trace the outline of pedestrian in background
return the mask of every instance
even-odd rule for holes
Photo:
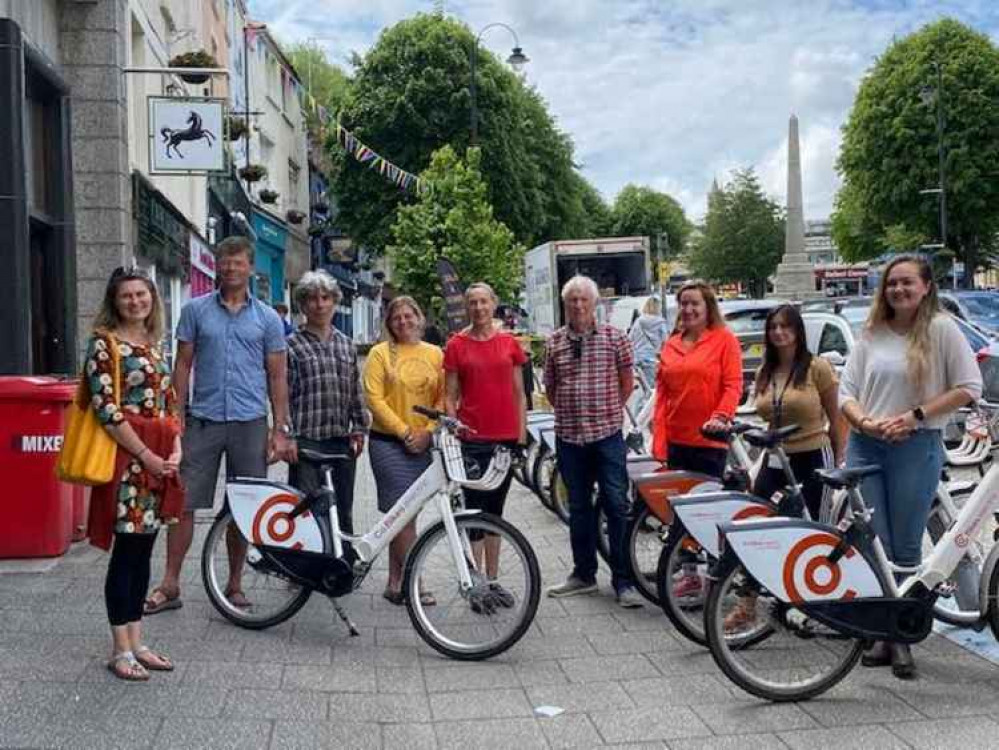
[[[105,584],[105,599],[114,649],[108,667],[115,676],[126,681],[148,681],[150,671],[171,671],[174,667],[167,657],[143,645],[141,627],[144,597],[149,583],[151,552],[162,524],[176,522],[183,509],[183,492],[176,476],[181,458],[180,426],[175,414],[176,401],[168,366],[161,352],[164,313],[157,288],[144,270],[117,268],[111,277],[86,350],[85,373],[96,417],[118,445],[112,482],[93,488],[87,527],[91,543],[111,553]]]
[[[637,365],[645,380],[645,384],[649,389],[654,386],[661,348],[670,334],[668,323],[662,315],[662,304],[658,298],[653,296],[648,298],[643,306],[641,314],[633,322],[629,331],[629,338],[632,344]]]
[[[528,360],[520,344],[494,317],[499,298],[488,284],[480,282],[469,286],[463,295],[471,325],[448,340],[444,355],[446,412],[471,430],[462,437],[463,455],[477,465],[484,475],[497,448],[502,446],[512,448],[526,441],[526,415],[527,403],[522,367]],[[499,574],[500,537],[492,534],[481,535],[473,531],[472,545],[478,569],[485,570],[497,602],[507,608],[515,605],[514,597],[496,581]],[[509,471],[501,484],[493,490],[463,489],[466,507],[502,517],[512,475]]]
[[[297,448],[306,448],[323,453],[346,456],[335,464],[333,477],[340,527],[346,533],[353,533],[352,513],[356,460],[363,450],[369,419],[361,395],[356,350],[352,341],[331,324],[342,294],[337,283],[326,271],[308,271],[298,282],[295,293],[297,307],[305,314],[306,323],[288,338],[288,366],[290,415],[295,437],[288,458],[290,464],[289,483],[306,494],[321,488],[325,481],[317,465],[302,459]]]
[[[865,478],[861,486],[863,497],[873,513],[871,522],[890,560],[898,566],[912,567],[920,564],[923,535],[944,462],[942,431],[953,411],[981,397],[983,380],[972,350],[953,320],[939,309],[936,285],[928,261],[919,255],[899,255],[886,265],[860,341],[856,344],[842,376],[839,393],[842,411],[852,428],[847,447],[847,466],[880,465],[883,471]],[[915,667],[908,644],[878,642],[863,657],[864,666],[891,665],[896,678],[913,678]]]
[[[733,417],[742,392],[742,362],[740,345],[734,334],[726,327],[713,290],[703,281],[692,281],[683,285],[677,296],[679,310],[677,331],[668,339],[662,350],[656,380],[656,400],[653,418],[653,454],[661,460],[666,460],[670,468],[697,472],[721,479],[724,472],[728,450],[726,442],[704,436],[701,431],[718,432],[725,430]],[[703,584],[693,565],[683,564],[679,579],[675,584],[675,596],[682,599],[700,596]]]
[[[278,303],[274,305],[274,309],[280,317],[285,335],[286,336],[290,336],[295,330],[295,326],[290,317],[290,311],[287,305],[283,303]]]
[[[173,376],[183,437],[183,460],[179,469],[186,491],[186,508],[180,523],[169,528],[166,565],[162,582],[148,594],[146,615],[181,607],[179,579],[194,534],[194,510],[213,508],[218,471],[224,453],[228,477],[266,477],[268,460],[283,460],[289,455],[291,430],[288,419],[287,345],[282,324],[275,310],[249,294],[249,280],[253,270],[254,248],[248,237],[236,236],[223,240],[216,249],[219,289],[213,294],[197,298],[184,305],[176,332],[177,350]],[[241,587],[247,543],[234,524],[226,532],[230,568],[225,594],[233,606],[250,605]],[[189,415],[185,409],[191,376],[194,380],[194,393]],[[268,398],[274,422],[273,431],[268,426]]]
[[[431,464],[432,423],[428,418],[413,411],[414,405],[442,410],[444,389],[443,354],[440,348],[422,341],[425,319],[421,309],[412,297],[402,296],[393,299],[386,308],[383,340],[369,351],[363,374],[364,393],[372,418],[369,440],[369,455],[376,486],[378,510],[386,514],[399,499]],[[390,543],[388,580],[383,596],[393,604],[403,605],[402,581],[406,556],[416,537],[416,521],[415,517]],[[426,607],[435,603],[432,592],[421,591],[421,601]]]
[[[550,597],[565,597],[591,593],[597,590],[596,577],[597,509],[594,504],[594,485],[599,486],[599,497],[607,519],[613,584],[618,604],[627,609],[643,606],[630,575],[625,556],[626,519],[628,510],[627,493],[626,448],[622,434],[623,408],[634,387],[632,347],[626,335],[614,327],[596,322],[595,311],[599,292],[594,280],[577,274],[565,284],[561,293],[568,324],[555,332],[547,342],[544,375],[545,389],[554,409],[557,453],[559,470],[568,490],[570,510],[570,536],[574,568],[565,582],[547,590]]]

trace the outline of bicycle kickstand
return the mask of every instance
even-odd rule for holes
[[[356,626],[350,618],[348,614],[341,604],[335,599],[330,596],[329,600],[337,615],[340,619],[347,627],[351,637],[359,636],[360,632]]]

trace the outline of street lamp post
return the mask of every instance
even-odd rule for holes
[[[507,63],[518,73],[529,60],[520,47],[519,39],[516,33],[509,25],[497,22],[489,24],[482,29],[474,40],[470,53],[470,145],[473,146],[477,145],[478,135],[477,90],[476,80],[477,54],[479,42],[486,31],[494,27],[502,27],[509,31],[514,40],[514,46],[510,55],[507,59]]]
[[[936,80],[935,87],[924,87],[920,94],[924,103],[928,105],[932,99],[935,105],[936,115],[936,128],[938,159],[938,188],[919,191],[923,194],[937,193],[939,201],[940,247],[945,249],[947,245],[947,209],[946,186],[946,166],[944,140],[945,119],[944,100],[944,94],[941,65],[937,59],[931,62],[935,72]],[[952,260],[952,288],[957,288],[956,260]]]

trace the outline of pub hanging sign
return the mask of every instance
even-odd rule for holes
[[[224,99],[161,97],[150,96],[148,100],[149,112],[149,154],[151,174],[200,174],[226,171],[224,140],[225,104]]]

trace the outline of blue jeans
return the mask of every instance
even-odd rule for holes
[[[882,466],[882,472],[865,479],[860,488],[867,506],[873,511],[872,524],[885,549],[888,558],[898,565],[915,566],[921,561],[922,539],[944,462],[944,448],[940,430],[919,430],[902,443],[891,443],[854,432],[850,435],[847,450],[847,466],[857,466],[874,464]]]
[[[573,576],[587,582],[595,582],[597,569],[597,509],[593,501],[594,482],[599,486],[599,495],[607,519],[612,573],[612,584],[618,592],[633,585],[625,560],[625,542],[628,507],[627,492],[626,447],[620,431],[606,438],[587,444],[575,444],[556,439],[559,472],[568,489],[570,516],[570,538],[574,564]]]

